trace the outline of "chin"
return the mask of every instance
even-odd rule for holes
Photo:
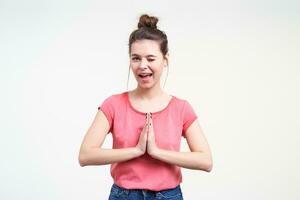
[[[137,86],[143,89],[149,89],[153,87],[155,85],[153,84],[140,84]]]
[[[139,85],[139,88],[144,89],[149,89],[153,87],[154,86],[147,86]]]

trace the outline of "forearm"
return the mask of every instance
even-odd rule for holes
[[[171,164],[179,166],[185,168],[201,170],[205,171],[210,172],[212,168],[212,161],[211,157],[208,153],[200,152],[179,152],[161,149],[157,149],[150,155],[154,158],[165,162]]]
[[[94,165],[103,165],[126,161],[137,157],[141,155],[141,153],[137,148],[133,147],[129,148],[113,149],[107,149],[97,148],[93,147],[95,148],[88,148],[84,150],[81,150],[79,156],[79,162],[81,166]]]

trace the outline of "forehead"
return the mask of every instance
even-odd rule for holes
[[[157,41],[152,40],[148,40],[144,39],[146,40],[138,40],[133,43],[132,42],[131,49],[131,55],[135,54],[143,56],[152,55],[159,56],[161,54],[159,44]]]

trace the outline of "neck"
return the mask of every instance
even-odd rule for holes
[[[162,96],[164,93],[164,91],[160,88],[162,87],[155,87],[148,89],[149,88],[145,88],[147,89],[138,87],[132,92],[137,96],[138,96],[142,99],[149,100],[154,99],[154,98]]]

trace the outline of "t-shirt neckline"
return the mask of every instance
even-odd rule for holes
[[[127,91],[123,94],[125,94],[126,100],[129,105],[131,109],[138,113],[145,115],[146,115],[146,113],[139,110],[134,107],[131,103],[129,97],[129,92]],[[151,114],[156,114],[160,113],[164,111],[169,107],[171,103],[175,98],[172,94],[171,96],[170,94],[171,98],[168,103],[167,106],[166,106],[162,109],[158,111],[154,112],[151,112]]]

